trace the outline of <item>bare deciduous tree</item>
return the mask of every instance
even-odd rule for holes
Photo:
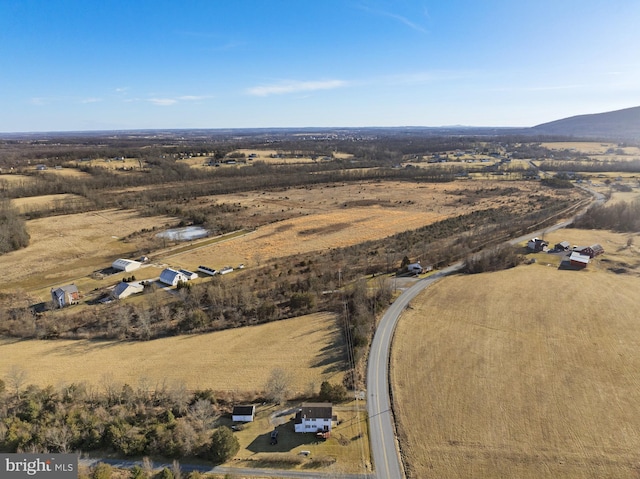
[[[265,386],[265,391],[268,399],[274,403],[281,404],[285,402],[289,394],[291,379],[290,375],[282,368],[278,367],[272,370]]]

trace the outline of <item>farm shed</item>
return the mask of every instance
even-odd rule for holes
[[[554,249],[557,251],[568,251],[570,248],[570,243],[567,241],[563,241],[559,243],[557,243],[554,247]]]
[[[218,273],[216,269],[212,268],[203,265],[199,265],[201,266],[198,266],[198,271],[199,271],[212,276],[217,274]]]
[[[232,413],[232,420],[235,422],[250,422],[254,421],[255,415],[255,405],[238,405],[234,407]]]
[[[55,305],[59,308],[69,305],[79,303],[80,298],[78,288],[72,284],[59,287],[51,290],[52,299]]]
[[[187,278],[183,274],[178,271],[168,268],[167,268],[162,271],[160,276],[159,281],[165,284],[172,286],[176,286],[180,282],[186,282]]]
[[[184,275],[187,279],[188,280],[193,280],[197,278],[198,278],[198,274],[196,272],[192,272],[184,269],[180,269],[179,272]]]
[[[120,271],[129,272],[135,271],[141,267],[141,263],[136,261],[121,258],[116,260],[112,264],[112,268]]]
[[[115,299],[123,299],[134,294],[140,293],[144,290],[144,286],[138,282],[121,282],[113,289],[111,293],[111,297]]]
[[[544,251],[544,248],[548,246],[548,243],[538,238],[532,238],[527,244],[527,248],[532,251],[535,252],[539,252]]]
[[[295,432],[300,433],[310,432],[314,433],[319,432],[329,432],[332,428],[333,422],[337,422],[337,418],[333,414],[333,410],[332,403],[303,403],[295,415],[294,424]]]
[[[574,251],[570,256],[569,260],[570,260],[571,267],[572,266],[580,268],[585,268],[588,264],[590,260],[590,257],[586,255],[581,254],[578,252]]]
[[[604,253],[604,248],[599,244],[594,244],[590,246],[583,246],[585,247],[579,246],[574,248],[574,252],[575,251],[590,258],[593,258]]]

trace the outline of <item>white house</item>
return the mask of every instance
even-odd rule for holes
[[[332,403],[303,403],[295,416],[294,424],[295,432],[302,433],[330,432],[332,428],[333,422],[337,422],[337,418],[333,416]]]
[[[80,298],[78,288],[72,284],[59,287],[51,290],[52,300],[57,307],[61,308],[68,305],[75,304],[79,303]]]
[[[111,297],[115,299],[123,299],[131,295],[135,294],[140,293],[144,290],[144,286],[138,282],[121,282],[113,289],[111,293]]]
[[[417,274],[421,274],[423,272],[423,268],[419,262],[416,263],[412,263],[407,266],[407,270],[411,273]]]
[[[141,267],[142,263],[135,261],[121,258],[116,260],[112,264],[112,268],[120,271],[129,272],[137,270]]]
[[[255,405],[238,405],[234,407],[232,413],[232,420],[235,422],[253,422],[255,417]]]
[[[170,286],[176,286],[180,282],[185,282],[188,280],[186,276],[178,271],[168,268],[167,268],[162,271],[160,276],[159,281]]]

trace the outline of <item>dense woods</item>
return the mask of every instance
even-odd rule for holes
[[[188,391],[181,385],[158,384],[120,385],[105,377],[98,388],[73,383],[59,388],[50,386],[43,388],[25,384],[26,372],[21,370],[13,370],[5,382],[0,380],[0,451],[15,452],[62,452],[101,450],[115,452],[125,456],[157,455],[171,458],[184,457],[198,457],[215,462],[222,462],[233,456],[238,450],[237,438],[229,435],[230,430],[219,423],[220,416],[228,411],[230,406],[226,401],[217,399],[211,390]]]
[[[15,209],[10,205],[9,201],[0,199],[0,254],[26,247],[29,243],[29,235],[26,229],[26,224],[24,220]]]
[[[605,229],[620,232],[640,232],[640,200],[629,202],[620,202],[609,205],[594,205],[583,215],[574,221],[573,226],[577,228],[594,229]]]

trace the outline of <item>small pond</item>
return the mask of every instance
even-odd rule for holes
[[[206,237],[209,235],[209,231],[199,226],[188,226],[190,227],[176,228],[167,230],[157,234],[156,236],[162,238],[173,241],[189,241]]]

